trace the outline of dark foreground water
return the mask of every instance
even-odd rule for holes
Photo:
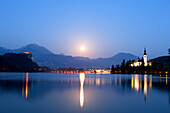
[[[151,113],[151,112],[156,113],[166,113],[164,112],[170,113],[170,78],[166,75],[161,75],[156,76],[150,75],[126,75],[124,74],[120,75],[116,75],[80,74],[67,74],[45,73],[0,73],[0,113],[72,113],[84,112],[95,113],[132,113],[142,113],[146,112]]]

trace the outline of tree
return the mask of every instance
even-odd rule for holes
[[[141,58],[142,62],[141,68],[142,67],[144,67],[144,60],[142,56],[142,60]]]
[[[126,67],[125,66],[125,59],[123,59],[123,61],[121,65],[122,68]]]
[[[168,50],[168,54],[170,54],[170,47]]]
[[[125,59],[123,59],[123,61],[121,65],[121,72],[124,73],[125,73]]]
[[[111,69],[111,73],[114,73],[115,69],[114,70],[114,65],[112,65]]]
[[[119,65],[116,65],[117,71],[119,71],[120,67]]]
[[[131,72],[131,68],[130,70],[131,67],[129,65],[130,63],[129,62],[131,61],[127,61],[126,64],[126,69],[128,72],[129,73]]]

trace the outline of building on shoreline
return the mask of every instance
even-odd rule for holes
[[[139,56],[137,61],[133,60],[131,60],[129,61],[129,65],[132,67],[138,67],[144,65],[145,67],[148,66],[152,66],[152,62],[148,61],[147,60],[146,48],[144,48],[144,54],[142,58],[140,60]]]

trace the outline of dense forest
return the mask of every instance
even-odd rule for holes
[[[33,59],[30,58],[30,54],[26,54],[20,53],[19,54],[13,53],[7,53],[1,56],[0,57],[0,71],[3,72],[37,72],[39,70],[40,66],[36,64],[33,60]]]

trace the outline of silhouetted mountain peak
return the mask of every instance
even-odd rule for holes
[[[127,53],[122,52],[118,53],[112,57],[126,57],[124,56],[129,57],[136,57],[135,60],[137,57],[136,56],[130,53]]]
[[[130,53],[120,52],[115,55],[114,56],[127,55],[134,55]]]
[[[34,55],[43,54],[53,54],[53,53],[44,47],[42,46],[40,46],[36,44],[32,43],[33,44],[29,44],[18,49],[16,50],[21,52],[26,51],[30,52]]]

